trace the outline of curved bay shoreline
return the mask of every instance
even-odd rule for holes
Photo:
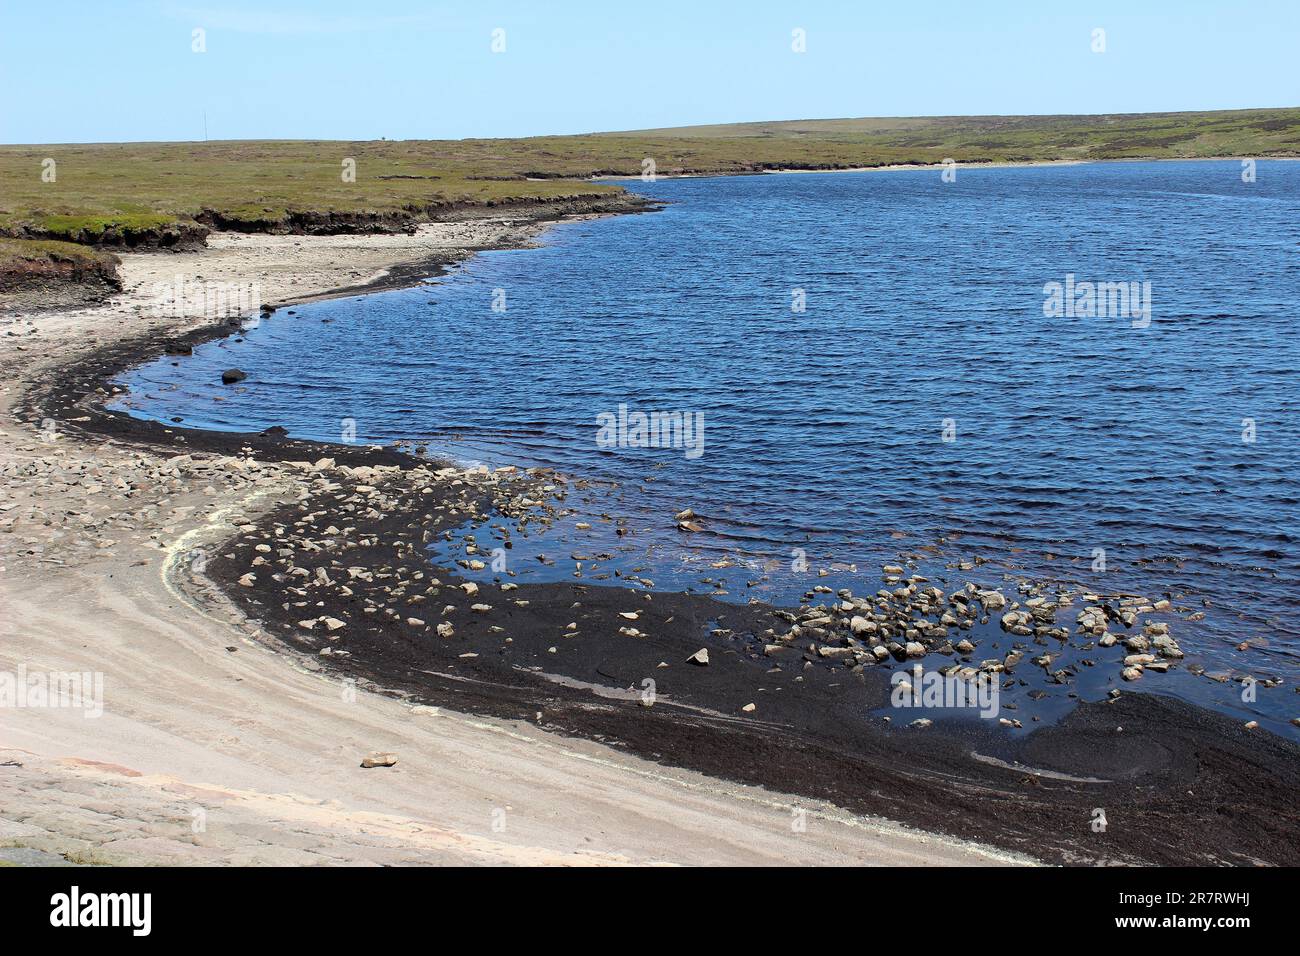
[[[733,642],[707,639],[711,627],[758,636],[769,625],[768,611],[684,594],[652,594],[584,584],[483,585],[471,596],[454,575],[436,584],[418,549],[425,536],[535,493],[537,483],[564,486],[564,478],[543,473],[504,480],[442,470],[391,450],[321,445],[265,435],[227,434],[166,427],[103,409],[110,380],[125,368],[238,328],[222,323],[126,338],[81,357],[23,392],[14,410],[30,426],[49,420],[78,443],[113,442],[167,462],[177,456],[202,457],[256,485],[260,463],[280,465],[269,480],[282,499],[257,515],[232,514],[202,573],[279,645],[360,685],[431,705],[530,723],[549,731],[600,741],[651,760],[802,797],[1063,863],[1297,863],[1290,797],[1300,779],[1300,747],[1211,712],[1149,694],[1124,694],[1112,702],[1080,705],[1060,723],[1017,738],[987,728],[938,725],[923,732],[865,719],[864,710],[886,703],[884,676],[816,666],[774,677],[770,662]],[[296,576],[256,575],[247,587],[239,581],[280,548],[320,555],[300,564],[323,569],[331,584],[312,589],[306,611]],[[397,275],[330,294],[346,295],[415,281],[430,272],[428,259]],[[369,597],[374,627],[348,626],[332,641],[323,620],[357,621]],[[445,603],[459,606],[450,639],[428,635]],[[714,654],[709,667],[691,667],[685,659],[707,642]],[[648,677],[656,683],[655,706],[645,707],[636,689]],[[1098,806],[1109,819],[1104,833],[1091,827]],[[629,612],[642,636],[626,635]],[[569,623],[579,623],[577,638],[565,638]],[[471,600],[493,610],[472,613]]]

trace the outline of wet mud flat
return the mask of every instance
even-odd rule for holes
[[[994,719],[928,721],[909,708],[890,708],[892,666],[872,665],[772,642],[773,631],[790,629],[781,609],[582,582],[515,585],[504,573],[497,582],[473,582],[455,565],[434,565],[427,556],[429,540],[466,522],[502,513],[521,519],[563,480],[546,473],[504,475],[414,464],[348,467],[325,459],[303,464],[304,496],[252,524],[238,526],[204,571],[275,638],[346,680],[436,706],[534,723],[548,730],[599,740],[661,762],[800,796],[824,799],[850,810],[994,844],[1058,863],[1287,864],[1300,861],[1293,796],[1300,779],[1300,748],[1280,737],[1172,698],[1130,692],[1078,705],[1055,723],[1014,733]],[[491,550],[484,549],[465,564],[489,563]]]

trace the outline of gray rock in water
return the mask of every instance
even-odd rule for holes
[[[246,379],[247,375],[242,370],[236,369],[229,369],[222,372],[221,379],[223,384],[232,384]]]

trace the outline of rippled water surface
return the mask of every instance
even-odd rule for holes
[[[549,232],[541,249],[482,254],[440,281],[410,290],[304,305],[183,359],[167,358],[127,375],[132,413],[198,427],[253,430],[281,424],[298,436],[337,441],[348,418],[362,441],[416,440],[459,461],[548,465],[620,485],[590,507],[630,519],[641,530],[635,557],[660,587],[718,588],[736,599],[788,600],[811,585],[792,565],[800,553],[860,594],[879,588],[879,563],[910,552],[956,583],[958,562],[979,560],[982,581],[1011,584],[1028,576],[1172,599],[1183,615],[1206,614],[1176,629],[1185,648],[1211,665],[1244,666],[1235,644],[1252,640],[1251,661],[1286,673],[1300,656],[1300,384],[1297,312],[1300,295],[1300,163],[1260,162],[1256,183],[1243,183],[1238,162],[1115,164],[959,171],[955,184],[929,170],[631,182],[632,190],[672,203],[663,212],[565,224]],[[625,403],[632,410],[702,414],[704,451],[597,447],[597,417]],[[1045,282],[1080,280],[1151,282],[1151,319],[1044,316]],[[701,532],[677,532],[671,515],[689,505],[700,515]],[[238,387],[221,386],[220,371],[236,365],[249,375]],[[715,570],[731,554],[742,566]],[[792,310],[801,289],[807,311]]]

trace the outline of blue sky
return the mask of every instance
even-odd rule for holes
[[[525,2],[220,2],[153,0],[0,1],[0,143],[28,143],[203,139],[205,114],[209,137],[368,139],[530,135],[766,119],[907,115],[1130,112],[1300,105],[1300,3],[1290,0],[1239,3],[1180,0],[1115,2],[879,0],[619,3],[556,0]],[[192,53],[192,30],[205,30],[206,53]],[[795,28],[806,30],[807,52],[790,49]],[[1106,52],[1091,51],[1095,28],[1105,29]],[[505,30],[505,52],[491,51],[494,29]]]

